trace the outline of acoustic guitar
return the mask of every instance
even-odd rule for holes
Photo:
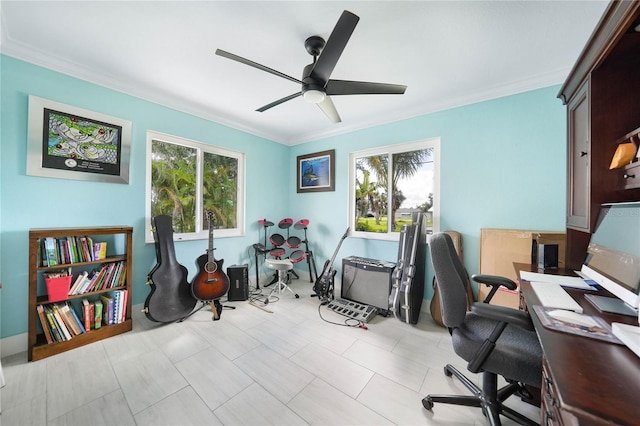
[[[168,323],[175,322],[184,318],[193,310],[198,301],[192,296],[187,278],[187,269],[176,260],[173,238],[172,216],[160,215],[152,218],[153,232],[155,243],[157,262],[148,275],[148,283],[151,287],[151,291],[146,299],[144,311],[148,319],[155,322]]]
[[[224,260],[216,260],[213,255],[214,248],[213,245],[213,212],[207,211],[207,217],[209,224],[209,238],[208,247],[206,254],[199,256],[196,261],[199,271],[192,283],[191,288],[192,293],[195,298],[201,301],[212,301],[220,298],[229,291],[230,283],[229,279],[222,269]]]

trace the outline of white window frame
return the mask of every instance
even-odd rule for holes
[[[176,136],[149,130],[147,134],[146,157],[146,185],[145,208],[145,243],[153,243],[154,239],[151,229],[151,197],[152,183],[151,179],[152,161],[152,144],[154,140],[196,149],[198,154],[196,169],[196,195],[198,211],[202,210],[203,201],[202,196],[202,179],[203,175],[202,153],[209,153],[238,159],[238,171],[237,182],[238,186],[236,219],[237,227],[229,229],[215,229],[216,238],[236,237],[245,235],[245,197],[246,193],[245,174],[245,154]],[[208,239],[208,224],[204,223],[201,215],[196,214],[195,223],[196,231],[191,233],[174,233],[174,241]]]
[[[348,203],[348,223],[351,230],[350,234],[352,237],[381,240],[394,241],[398,241],[400,232],[390,232],[382,233],[359,231],[356,230],[356,221],[355,216],[356,212],[355,193],[356,159],[366,157],[384,154],[393,154],[431,148],[433,148],[434,174],[433,203],[432,217],[433,225],[433,233],[438,232],[440,228],[440,137],[423,140],[374,148],[353,152],[349,154],[349,180]],[[391,194],[391,189],[388,189],[388,193]],[[390,205],[388,211],[391,211]],[[389,178],[389,186],[391,181]]]

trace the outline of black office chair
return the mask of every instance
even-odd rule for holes
[[[434,403],[444,403],[480,407],[491,425],[501,425],[500,414],[522,425],[538,425],[533,421],[503,404],[508,397],[515,394],[525,399],[534,399],[524,384],[540,389],[541,385],[542,351],[529,315],[522,311],[486,303],[474,303],[468,313],[466,287],[470,285],[465,269],[458,256],[450,236],[444,233],[436,233],[430,238],[429,247],[440,296],[443,321],[451,334],[454,351],[468,363],[467,369],[474,373],[483,372],[481,389],[448,363],[444,369],[446,375],[457,377],[474,396],[452,395],[428,395],[421,401],[427,410],[432,410]],[[501,285],[514,290],[518,287],[508,278],[486,275],[473,275],[472,280],[493,286],[485,302],[491,298]],[[498,374],[506,379],[507,385],[498,390],[497,384]]]

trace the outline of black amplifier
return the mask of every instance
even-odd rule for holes
[[[245,265],[232,265],[227,268],[227,273],[230,283],[228,294],[228,301],[245,301],[249,298],[248,271],[248,265],[244,264]]]
[[[396,264],[391,262],[353,256],[342,259],[342,270],[341,297],[353,301],[373,306],[379,309],[380,313],[386,316],[389,308],[389,297],[391,289],[392,277]]]

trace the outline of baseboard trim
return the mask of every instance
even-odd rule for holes
[[[2,358],[20,353],[27,351],[28,343],[28,334],[26,333],[16,335],[0,339],[0,357]]]

